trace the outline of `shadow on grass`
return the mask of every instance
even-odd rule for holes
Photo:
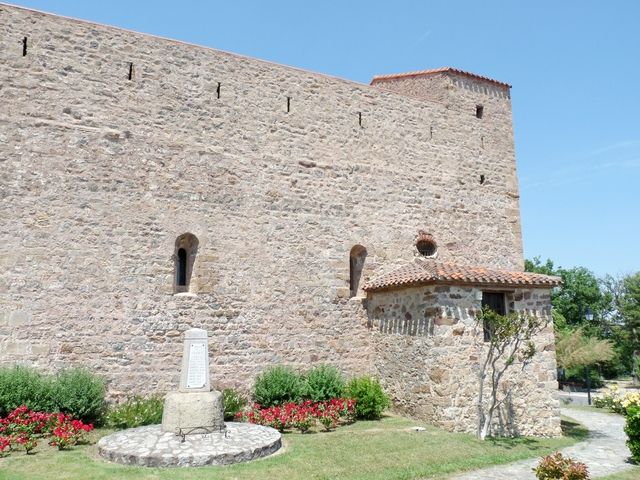
[[[540,448],[540,444],[537,439],[526,437],[491,437],[487,439],[494,445],[507,449],[511,449],[520,446],[526,447],[532,450],[536,450]],[[574,421],[566,419],[561,419],[561,427],[563,436],[573,439],[577,442],[586,440],[589,435],[589,430],[582,425]]]
[[[566,419],[561,419],[561,428],[564,436],[571,438],[577,441],[582,441],[587,439],[589,432],[587,428],[580,424],[572,420]]]
[[[533,450],[539,448],[539,442],[535,439],[527,437],[491,437],[488,439],[494,446],[498,446],[507,449],[511,449],[520,446],[524,446],[529,448]]]

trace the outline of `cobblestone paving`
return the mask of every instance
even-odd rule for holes
[[[271,428],[245,423],[228,422],[226,433],[198,434],[187,435],[183,443],[181,437],[171,433],[161,431],[160,425],[148,426],[125,430],[102,438],[98,443],[98,450],[101,456],[111,461],[129,465],[160,467],[187,467],[220,464],[230,464],[251,460],[272,454],[281,447],[281,436],[279,432]]]
[[[586,426],[590,432],[588,439],[575,445],[561,450],[562,454],[585,463],[588,467],[591,478],[604,476],[633,467],[628,461],[630,453],[625,443],[626,437],[623,430],[624,422],[624,417],[610,414],[572,409],[561,409],[561,413],[566,416],[572,418]],[[532,470],[537,464],[540,459],[536,458],[470,472],[449,478],[453,480],[536,480]]]

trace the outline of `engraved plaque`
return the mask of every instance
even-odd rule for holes
[[[199,389],[205,387],[207,380],[208,371],[207,366],[207,354],[208,356],[206,342],[195,342],[190,344],[187,377],[186,387],[189,389]]]

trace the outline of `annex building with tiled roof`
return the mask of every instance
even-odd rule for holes
[[[519,201],[509,84],[452,67],[373,77],[371,84],[363,84],[186,43],[0,4],[0,365],[25,364],[52,371],[77,364],[107,377],[110,398],[167,392],[179,383],[182,332],[194,326],[209,331],[213,385],[249,391],[255,376],[271,365],[288,364],[303,371],[320,362],[336,365],[348,375],[378,376],[398,411],[457,432],[476,430],[478,375],[486,344],[479,314],[484,305],[505,312],[521,311],[550,321],[535,339],[537,352],[531,363],[506,378],[510,393],[494,426],[501,433],[552,436],[560,434],[553,329],[550,316],[550,292],[559,279],[524,272]]]

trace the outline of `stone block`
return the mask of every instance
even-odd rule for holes
[[[162,422],[162,430],[166,432],[176,432],[180,429],[187,430],[197,427],[222,428],[224,425],[224,416],[223,397],[221,392],[215,391],[208,392],[171,392],[167,394],[165,398]]]
[[[22,326],[28,324],[30,321],[30,315],[26,312],[22,310],[18,310],[20,311],[15,311],[10,315],[9,320],[9,326]]]
[[[50,349],[49,345],[43,344],[35,344],[31,346],[31,350],[32,354],[37,355],[46,355],[48,354]]]

